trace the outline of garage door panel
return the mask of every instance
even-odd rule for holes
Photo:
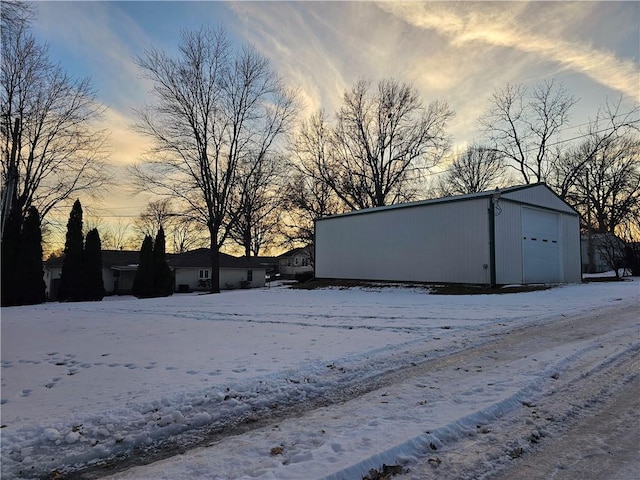
[[[522,228],[523,272],[525,283],[555,283],[560,281],[559,215],[555,213],[523,207],[523,224]]]

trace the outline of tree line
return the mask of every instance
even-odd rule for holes
[[[639,106],[607,101],[574,139],[564,138],[577,99],[554,79],[533,85],[508,85],[491,93],[485,113],[479,119],[479,138],[460,151],[452,151],[448,126],[455,114],[445,101],[424,102],[414,85],[391,78],[374,82],[362,78],[344,92],[339,108],[331,114],[321,110],[302,120],[300,94],[272,69],[269,60],[249,45],[234,49],[223,29],[206,27],[183,32],[176,54],[150,47],[135,62],[152,87],[148,103],[137,108],[135,129],[150,140],[153,148],[129,171],[137,188],[156,197],[136,223],[143,237],[167,227],[175,251],[206,244],[211,250],[212,292],[218,292],[218,251],[230,245],[238,245],[246,256],[258,256],[266,247],[313,243],[313,220],[321,216],[439,196],[469,193],[512,184],[544,182],[581,214],[583,229],[636,237],[640,231]],[[3,10],[2,125],[2,172],[4,185],[14,184],[13,208],[22,226],[31,207],[37,207],[42,222],[50,211],[80,192],[91,192],[108,180],[104,166],[104,133],[93,127],[102,110],[88,81],[72,79],[49,60],[46,46],[38,46],[29,31],[30,7],[10,1]]]

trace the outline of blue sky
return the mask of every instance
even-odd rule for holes
[[[363,77],[374,81],[390,77],[415,84],[425,102],[446,99],[457,114],[449,129],[457,146],[479,137],[477,118],[487,108],[490,94],[508,82],[531,84],[552,78],[564,83],[566,88],[581,101],[572,110],[572,128],[564,133],[572,137],[605,100],[623,97],[627,104],[640,102],[640,2],[241,2],[35,2],[38,11],[33,30],[38,39],[49,43],[52,60],[59,61],[74,76],[91,76],[100,101],[109,108],[104,121],[111,134],[111,162],[118,168],[140,159],[146,141],[131,131],[133,109],[152,99],[132,59],[150,45],[172,51],[178,44],[181,29],[194,29],[206,24],[224,27],[235,44],[251,43],[270,59],[274,68],[289,85],[298,87],[306,107],[305,116],[323,106],[330,115],[336,110],[344,90]],[[129,198],[114,192],[96,209],[103,217],[136,215],[146,201],[143,197]]]

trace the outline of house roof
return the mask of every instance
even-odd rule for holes
[[[279,259],[291,257],[298,254],[309,254],[309,251],[310,247],[298,247],[300,248],[295,248],[288,251],[282,254],[277,257]]]
[[[205,268],[209,267],[211,263],[210,256],[210,249],[205,248],[198,249],[179,254],[167,254],[167,260],[169,265],[174,268]],[[223,253],[219,253],[219,263],[221,268],[253,268],[257,269],[261,268],[265,268],[258,259],[253,257],[249,258],[243,257],[236,257]]]
[[[102,259],[103,267],[122,267],[134,265],[137,265],[139,261],[139,251],[115,250],[102,250]],[[49,267],[62,267],[64,256],[53,258],[44,262],[45,265]]]
[[[504,196],[512,193],[530,189],[541,188],[545,189],[555,197],[563,207],[577,215],[577,212],[548,187],[544,182],[532,184],[520,185],[499,189],[491,190],[480,192],[418,201],[364,209],[318,218],[315,221],[319,221],[332,218],[363,214],[403,208],[407,208],[446,203],[465,201],[491,197],[495,195],[500,195],[500,197],[505,198]]]
[[[206,248],[199,249],[179,254],[167,254],[167,261],[170,266],[174,268],[206,268],[210,266],[210,250]],[[102,250],[102,257],[103,267],[109,268],[120,269],[131,266],[135,267],[139,262],[139,251],[111,250]],[[240,268],[244,269],[251,268],[255,269],[266,268],[263,261],[257,258],[235,257],[223,253],[219,253],[220,267],[225,268]],[[50,267],[62,267],[64,257],[60,256],[44,262],[45,266]]]

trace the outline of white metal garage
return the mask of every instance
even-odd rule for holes
[[[481,284],[550,283],[580,282],[581,278],[580,261],[579,218],[577,213],[543,184],[534,184],[487,192],[363,210],[316,220],[316,277],[325,278]]]

